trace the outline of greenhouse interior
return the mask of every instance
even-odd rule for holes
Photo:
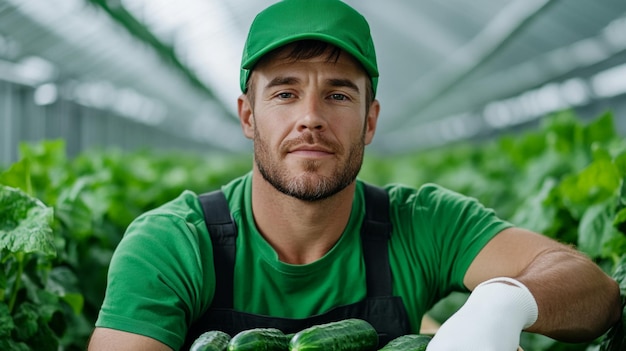
[[[0,350],[85,350],[104,298],[109,262],[128,225],[141,214],[173,199],[186,190],[202,193],[217,189],[252,169],[253,143],[244,134],[238,115],[240,62],[249,27],[257,14],[277,0],[0,0],[0,187],[0,256],[4,269],[0,276]],[[368,19],[380,73],[376,95],[381,107],[374,139],[367,146],[359,178],[379,186],[394,183],[415,187],[432,182],[479,200],[503,219],[576,248],[618,281],[626,302],[626,0],[532,0],[476,1],[344,0]],[[618,324],[599,338],[583,343],[562,342],[543,335],[523,332],[519,343],[522,350],[626,351],[626,326]],[[440,325],[466,301],[467,293],[452,293],[432,307],[427,314]]]

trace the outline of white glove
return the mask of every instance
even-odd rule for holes
[[[461,308],[447,320],[441,326],[427,347],[425,351],[466,351],[470,350],[491,351],[515,351],[518,347],[522,330],[534,324],[538,316],[538,309],[537,304],[533,296],[526,286],[514,279],[506,277],[500,277],[488,280],[478,285]]]

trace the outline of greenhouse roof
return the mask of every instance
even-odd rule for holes
[[[465,139],[478,138],[528,123],[555,110],[586,105],[596,101],[626,94],[626,1],[550,0],[446,0],[385,0],[346,0],[369,20],[376,47],[381,75],[377,97],[383,104],[377,135],[371,147],[384,154],[431,147]],[[236,114],[240,57],[247,30],[255,14],[274,1],[260,0],[63,0],[0,0],[0,78],[35,87],[57,86],[62,96],[84,104],[112,110],[127,117],[208,143],[216,148],[234,151],[247,150],[249,142],[241,134]],[[45,90],[41,91],[42,104],[46,102]]]

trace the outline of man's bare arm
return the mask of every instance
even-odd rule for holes
[[[542,235],[518,228],[510,228],[497,235],[479,254],[470,267],[465,278],[465,283],[468,288],[472,289],[481,282],[494,277],[505,276],[512,277],[526,285],[535,298],[539,311],[537,321],[526,331],[543,334],[565,342],[579,342],[591,340],[601,335],[613,324],[617,322],[621,313],[621,305],[618,284],[608,276],[594,263],[581,253]]]
[[[96,328],[93,333],[89,342],[88,351],[172,351],[172,349],[166,345],[154,339],[140,335],[107,328]]]

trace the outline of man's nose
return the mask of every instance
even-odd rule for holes
[[[315,131],[319,132],[323,131],[326,127],[327,122],[324,114],[323,103],[318,97],[314,97],[310,96],[303,100],[301,115],[300,119],[298,122],[298,131],[302,132],[308,129],[311,132]]]

